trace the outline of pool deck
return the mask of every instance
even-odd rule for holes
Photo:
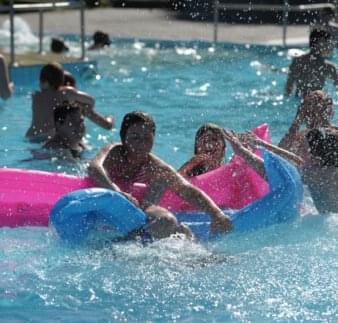
[[[108,33],[113,37],[181,40],[196,40],[213,41],[213,24],[209,22],[202,22],[182,20],[176,18],[175,12],[163,9],[138,9],[116,8],[105,8],[103,9],[96,9],[86,10],[86,33],[91,34],[97,30],[102,30]],[[283,30],[282,26],[274,25],[233,25],[220,22],[218,32],[218,40],[224,42],[244,43],[274,45],[282,45],[282,40]],[[49,12],[45,13],[44,23],[46,32],[55,34],[62,33],[80,33],[79,23],[80,17],[79,12],[73,10],[65,11]],[[287,45],[307,44],[309,30],[308,26],[300,25],[302,26],[289,26],[287,30]],[[19,15],[28,22],[34,32],[38,33],[38,14],[34,13],[27,13]],[[0,25],[10,17],[5,14],[0,16]]]

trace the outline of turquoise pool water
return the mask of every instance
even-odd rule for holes
[[[336,322],[338,318],[338,217],[334,214],[323,216],[316,214],[308,197],[305,204],[307,215],[291,224],[278,225],[248,234],[231,234],[214,243],[203,245],[172,238],[144,246],[134,242],[117,244],[94,248],[70,249],[60,245],[53,233],[45,228],[0,228],[0,321],[11,320],[18,322],[105,322],[109,321],[268,322]],[[286,77],[285,69],[290,63],[288,51],[280,48],[222,45],[214,51],[209,44],[119,40],[107,51],[89,54],[98,61],[97,74],[78,75],[79,87],[96,96],[96,109],[103,114],[114,114],[118,127],[125,112],[138,109],[151,112],[157,124],[156,153],[177,168],[192,155],[195,130],[204,122],[214,122],[240,132],[264,122],[270,123],[273,141],[277,142],[286,131],[296,111],[297,99],[283,99],[282,93]],[[31,160],[31,150],[38,149],[38,145],[27,142],[23,136],[30,123],[31,93],[38,84],[33,79],[31,86],[17,88],[15,97],[0,104],[0,165],[5,166],[58,171],[84,175],[86,161],[74,165],[68,162]],[[103,130],[87,122],[87,139],[92,148],[85,155],[86,160],[93,157],[100,147],[111,140],[118,141],[118,130]]]

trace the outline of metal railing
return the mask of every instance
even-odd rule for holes
[[[10,65],[12,66],[16,65],[15,58],[15,44],[14,31],[15,33],[14,24],[14,17],[16,12],[38,11],[39,17],[39,53],[43,53],[44,20],[44,12],[46,11],[69,8],[76,9],[80,9],[80,30],[81,52],[81,59],[85,59],[85,17],[84,12],[85,8],[85,4],[82,0],[75,3],[74,1],[53,1],[44,3],[24,4],[15,4],[13,0],[11,0],[9,5],[0,5],[0,12],[9,12],[10,18]]]
[[[227,3],[223,3],[219,0],[214,0],[213,4],[214,20],[214,31],[213,40],[216,45],[218,38],[219,9],[228,10],[235,10],[258,11],[270,11],[275,12],[282,11],[283,34],[282,38],[283,46],[286,46],[286,37],[287,33],[288,21],[289,12],[303,12],[319,10],[328,9],[332,9],[336,13],[336,8],[335,4],[331,3],[322,3],[299,5],[290,5],[288,0],[284,0],[283,4],[278,5],[256,4],[245,4]]]

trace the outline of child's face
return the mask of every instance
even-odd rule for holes
[[[143,123],[140,122],[132,125],[127,129],[125,138],[123,143],[127,150],[132,153],[138,155],[145,155],[151,152],[154,142],[154,134],[152,128]]]
[[[215,158],[223,158],[223,156],[225,152],[225,144],[224,139],[222,135],[214,132],[212,131],[206,131],[199,139],[197,145],[197,154],[206,154]]]

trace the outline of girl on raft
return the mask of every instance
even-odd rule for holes
[[[115,144],[109,144],[103,148],[91,162],[88,171],[90,176],[99,186],[115,190],[124,194],[134,203],[142,208],[148,216],[147,233],[156,239],[167,237],[173,234],[182,233],[191,238],[192,234],[186,226],[179,224],[175,217],[168,211],[157,206],[163,193],[168,189],[176,193],[199,209],[209,214],[211,218],[210,230],[215,233],[223,233],[232,230],[231,221],[207,195],[187,181],[170,166],[156,156],[151,152],[155,137],[155,124],[151,116],[143,112],[132,112],[125,115],[120,130],[121,143]],[[133,183],[142,183],[147,185],[148,189],[142,201],[136,201],[130,194]]]
[[[246,137],[249,134],[236,134],[232,131],[224,129],[213,123],[205,123],[200,127],[196,133],[195,140],[194,156],[177,171],[183,176],[187,178],[200,175],[218,168],[224,164],[224,159],[226,152],[226,140],[230,142],[235,153],[245,159],[256,172],[262,177],[266,179],[264,164],[261,158],[253,153],[246,145]]]

